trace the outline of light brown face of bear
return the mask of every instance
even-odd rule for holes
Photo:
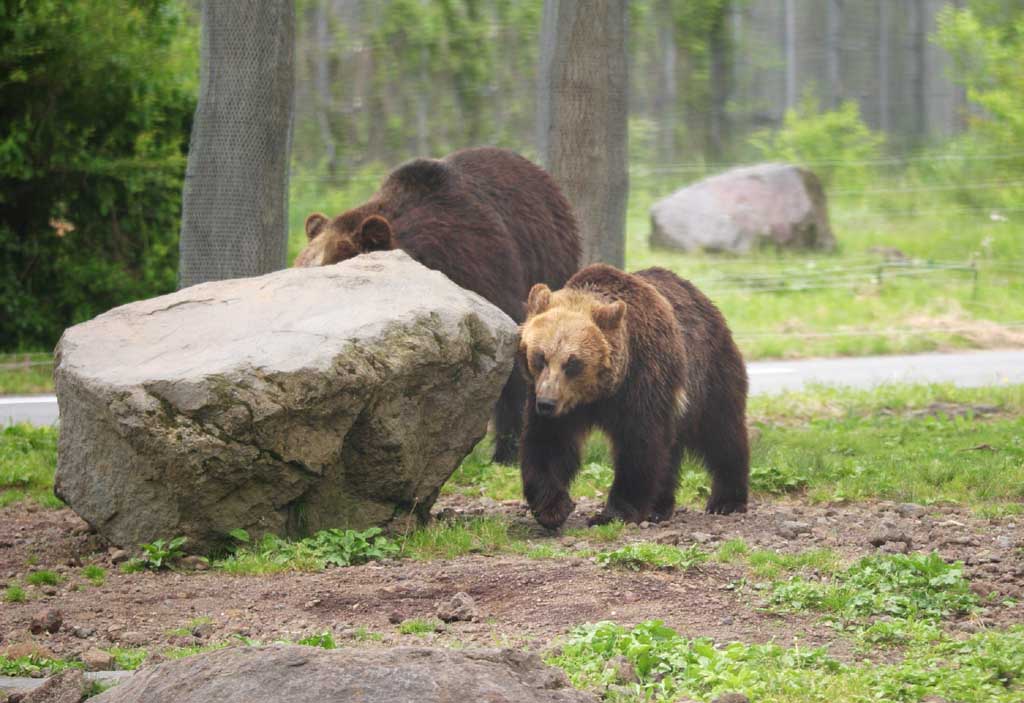
[[[376,215],[366,217],[356,214],[355,218],[350,214],[343,215],[332,221],[320,213],[313,213],[306,219],[305,228],[309,242],[296,259],[292,267],[311,267],[328,265],[341,262],[363,253],[388,250],[395,248],[394,238],[389,222],[383,217]]]
[[[565,289],[554,293],[544,284],[536,284],[530,291],[527,308],[527,320],[522,324],[519,350],[523,369],[534,386],[537,415],[557,417],[613,393],[622,376],[624,365],[625,333],[624,314],[627,306],[621,301],[606,303],[585,291]]]

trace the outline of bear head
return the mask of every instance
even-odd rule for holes
[[[387,219],[379,215],[367,215],[354,211],[330,220],[320,212],[312,214],[306,219],[305,228],[309,242],[295,260],[293,267],[308,267],[328,265],[338,263],[364,253],[394,249],[396,245],[390,224]]]
[[[626,304],[621,301],[608,302],[595,293],[581,290],[567,289],[553,293],[545,284],[535,284],[530,292],[527,307],[527,318],[521,327],[519,358],[521,367],[534,388],[537,414],[545,416],[557,417],[614,393],[623,377],[627,358],[625,320]]]

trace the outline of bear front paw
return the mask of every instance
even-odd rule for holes
[[[725,515],[735,513],[747,513],[747,503],[746,499],[724,498],[712,496],[709,500],[706,506],[706,512],[709,514],[716,514]]]
[[[564,523],[575,508],[575,504],[571,499],[567,493],[563,494],[550,501],[540,509],[533,511],[535,519],[545,528],[554,530],[558,528]]]

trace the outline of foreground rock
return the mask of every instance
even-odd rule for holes
[[[325,528],[378,526],[409,512],[425,517],[444,481],[484,433],[488,415],[512,367],[516,327],[500,310],[397,251],[362,256],[336,266],[282,271],[260,277],[201,284],[169,295],[124,306],[65,331],[56,351],[55,378],[61,421],[55,492],[106,538],[123,547],[184,534],[193,550],[215,547],[235,527],[296,537]]]
[[[97,703],[145,702],[150,703],[228,703],[316,701],[345,701],[349,703],[449,703],[453,701],[486,701],[490,703],[596,703],[597,697],[570,688],[564,673],[544,665],[537,655],[510,650],[453,650],[418,648],[399,648],[387,650],[324,649],[287,645],[276,645],[263,648],[232,648],[161,664],[92,699]]]
[[[772,163],[734,169],[688,186],[657,202],[651,208],[651,244],[690,251],[701,249],[712,251],[746,252],[763,243],[785,248],[813,248],[829,250],[835,248],[835,239],[829,224],[825,194],[818,178],[813,173],[792,165]]]

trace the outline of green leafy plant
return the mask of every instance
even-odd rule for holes
[[[398,545],[384,537],[380,528],[372,527],[363,531],[331,529],[321,531],[304,541],[318,558],[322,560],[325,565],[341,567],[360,564],[393,556],[399,552]]]
[[[151,543],[145,543],[140,545],[144,555],[138,561],[144,569],[159,570],[169,567],[172,562],[183,556],[182,546],[188,541],[186,537],[180,536],[167,541],[158,539]]]
[[[978,606],[978,597],[972,592],[959,564],[948,564],[935,552],[927,554],[867,556],[835,575],[829,582],[812,582],[796,576],[775,586],[768,602],[773,606],[784,609],[827,611],[846,619],[855,619],[878,615],[934,621],[950,615],[969,613]]]
[[[58,672],[71,668],[83,668],[83,664],[79,662],[41,657],[36,654],[18,657],[9,657],[0,653],[0,675],[19,677],[34,677]]]
[[[325,632],[308,636],[297,641],[297,644],[313,647],[317,647],[325,649],[336,649],[336,644],[332,634],[329,630]]]
[[[713,700],[726,692],[741,692],[752,700],[803,703],[838,700],[862,703],[881,701],[916,702],[931,696],[968,703],[1016,703],[1024,692],[1020,672],[1024,670],[1024,627],[1016,626],[1004,632],[991,631],[962,640],[941,635],[941,630],[921,628],[909,640],[909,649],[898,663],[886,664],[871,659],[846,665],[829,656],[825,648],[783,647],[774,644],[716,643],[706,638],[686,639],[659,621],[647,621],[630,629],[608,621],[577,627],[547,661],[565,670],[574,686],[606,692],[604,700],[619,703],[642,701],[669,703],[683,699]],[[624,656],[635,669],[637,682],[622,682],[611,659]]]
[[[647,568],[688,570],[707,560],[709,556],[695,544],[682,549],[674,546],[649,543],[638,543],[628,545],[619,549],[599,553],[596,558],[599,564],[606,567],[616,567],[637,570]]]

